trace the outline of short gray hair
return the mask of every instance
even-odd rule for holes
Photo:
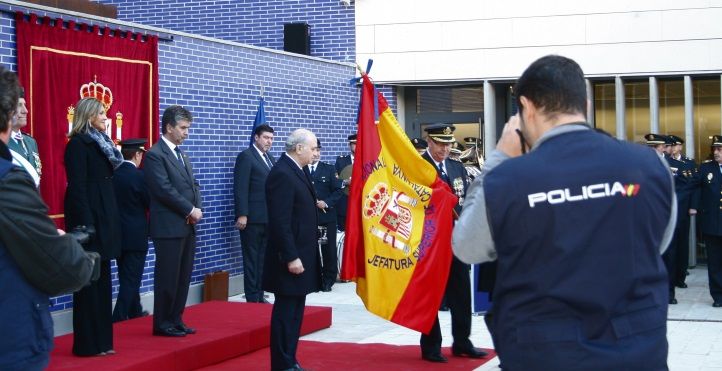
[[[297,129],[292,132],[286,140],[285,145],[285,152],[291,152],[295,150],[296,146],[300,144],[305,145],[308,141],[314,137],[314,134],[310,131],[306,129]]]

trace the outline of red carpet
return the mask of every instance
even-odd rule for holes
[[[418,345],[409,345],[403,346],[380,344],[328,343],[302,340],[299,344],[297,357],[302,367],[317,371],[337,370],[356,371],[369,371],[386,370],[401,371],[446,370],[474,370],[495,356],[494,350],[485,349],[490,355],[483,359],[472,359],[452,356],[450,348],[443,348],[442,353],[449,359],[449,363],[443,364],[424,361],[420,358],[420,349]],[[204,371],[270,370],[270,360],[269,347],[216,365],[203,368]]]
[[[197,334],[187,336],[183,338],[169,338],[152,336],[152,317],[146,317],[118,323],[114,325],[114,348],[117,354],[103,357],[76,357],[72,355],[72,333],[55,338],[55,348],[52,353],[49,370],[177,370],[192,370],[214,364],[268,347],[270,334],[271,305],[265,304],[212,301],[186,308],[184,315],[184,322],[197,330]],[[307,334],[331,326],[331,307],[306,307],[302,328],[302,334]]]

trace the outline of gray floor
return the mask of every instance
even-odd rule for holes
[[[713,370],[722,371],[722,308],[713,308],[707,285],[707,271],[703,266],[691,270],[687,281],[689,288],[676,290],[679,304],[669,306],[668,338],[670,346],[668,362],[670,370]],[[331,327],[303,337],[302,339],[327,342],[382,343],[407,345],[418,344],[419,334],[384,320],[366,311],[361,301],[355,293],[355,283],[341,283],[335,285],[332,292],[310,294],[307,299],[307,305],[321,305],[333,307],[333,321]],[[492,341],[481,316],[474,316],[472,324],[472,341],[479,347],[492,348]],[[451,346],[450,319],[448,312],[439,312],[440,321],[443,334],[443,346]],[[498,370],[498,360],[494,359],[476,370]],[[242,295],[230,298],[235,301],[243,301]]]

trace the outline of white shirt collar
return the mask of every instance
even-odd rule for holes
[[[291,160],[292,160],[293,163],[297,165],[296,166],[303,171],[302,167],[299,164],[293,157],[287,154],[285,155]]]
[[[254,142],[252,145],[252,146],[258,153],[261,157],[263,159],[265,159],[264,154],[265,156],[264,152],[263,152],[257,147],[256,146]]]
[[[163,135],[162,134],[161,138],[169,147],[171,150],[172,151],[174,152],[177,145],[173,143],[169,140]]]

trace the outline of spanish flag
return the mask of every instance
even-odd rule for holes
[[[429,332],[435,320],[445,289],[452,257],[451,240],[453,208],[458,200],[446,183],[438,177],[436,169],[420,156],[402,130],[382,94],[376,90],[368,75],[364,74],[358,118],[358,136],[350,188],[341,278],[357,282],[357,292],[370,312],[405,327],[425,333]]]

